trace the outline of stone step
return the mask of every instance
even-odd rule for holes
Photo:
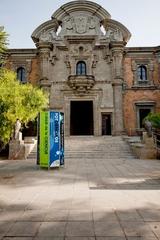
[[[76,137],[78,136],[74,137],[67,137],[65,140],[65,158],[67,159],[71,158],[71,159],[75,158],[98,159],[135,159],[135,157],[132,153],[128,145],[122,138],[123,137],[111,137],[113,136],[105,137],[88,137],[84,136]],[[36,159],[37,155],[37,148],[35,145],[35,147],[28,157],[28,159]]]
[[[94,155],[88,154],[65,154],[65,157],[70,158],[82,158],[80,157],[85,158],[111,158],[115,157],[118,158],[122,157],[123,158],[129,158],[131,157],[132,159],[133,155],[130,154],[129,156],[129,154],[125,155],[117,155],[111,154],[113,155],[109,154]]]

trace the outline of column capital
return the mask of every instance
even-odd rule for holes
[[[36,45],[37,49],[41,51],[42,49],[42,51],[46,49],[50,49],[48,50],[52,49],[53,45],[52,43],[44,42],[38,42]]]
[[[124,44],[120,42],[115,42],[117,43],[111,43],[111,49],[113,56],[123,55],[124,53]]]
[[[111,49],[114,50],[120,50],[124,51],[125,44],[123,43],[125,42],[111,42],[110,45]]]
[[[113,88],[115,86],[122,86],[123,84],[123,78],[114,78],[113,82],[112,83]]]

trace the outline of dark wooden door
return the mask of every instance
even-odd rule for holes
[[[111,114],[102,114],[102,135],[111,135],[112,130],[111,129]]]

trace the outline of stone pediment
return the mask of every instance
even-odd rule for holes
[[[35,31],[33,32],[31,36],[33,40],[35,43],[40,42],[51,42],[57,37],[56,34],[57,30],[59,26],[59,24],[57,20],[55,18],[54,20],[50,20],[45,22],[35,29]]]
[[[105,37],[109,39],[114,42],[116,41],[117,42],[122,42],[127,43],[129,40],[131,36],[131,33],[129,31],[124,25],[119,22],[112,19],[105,19],[102,21],[102,25],[103,25],[106,32]]]
[[[101,6],[99,4],[89,1],[74,1],[70,2],[61,6],[54,14],[53,12],[52,19],[57,19],[57,20],[62,22],[67,16],[72,16],[73,13],[78,13],[80,12],[85,15],[85,13],[89,13],[87,14],[97,17],[100,21],[104,19],[108,19],[111,18],[110,14]]]
[[[52,19],[42,24],[32,33],[32,38],[35,43],[43,42],[52,43],[56,41],[63,41],[65,37],[85,37],[92,36],[90,37],[98,36],[99,39],[104,39],[110,42],[122,42],[127,43],[131,36],[130,32],[128,30],[125,26],[118,22],[114,20],[110,19],[111,17],[109,13],[103,8],[99,5],[93,2],[89,1],[73,1],[63,5],[52,15]],[[105,34],[101,28],[103,26]]]

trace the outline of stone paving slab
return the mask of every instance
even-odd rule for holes
[[[67,237],[74,236],[80,236],[82,237],[89,236],[87,237],[91,236],[95,236],[94,231],[94,229],[93,222],[69,222],[67,225],[66,231],[66,235]]]
[[[95,240],[95,238],[93,237],[66,237],[65,240]]]
[[[108,211],[105,210],[101,211],[100,210],[96,211],[96,209],[93,209],[93,221],[96,222],[118,222],[118,219],[116,214],[115,211],[114,211],[111,209]]]
[[[126,238],[124,237],[97,237],[96,240],[126,240]]]
[[[117,210],[116,212],[118,217],[120,221],[134,222],[138,221],[136,222],[140,222],[142,221],[143,223],[143,218],[141,216],[138,211],[134,210],[130,210],[126,212],[124,211],[119,211]]]
[[[95,230],[95,234],[97,237],[100,236],[104,236],[113,237],[111,236],[118,237],[124,237],[124,233],[119,223],[117,222],[113,222],[107,221],[109,222],[95,222],[94,224]]]
[[[150,237],[144,236],[146,237],[143,236],[141,237],[128,237],[127,240],[157,240],[157,238],[156,237],[152,237],[148,236]]]
[[[3,240],[33,240],[33,238],[31,237],[4,237]]]
[[[44,236],[46,237],[42,236],[44,237],[36,237],[32,239],[35,240],[65,240],[65,238],[63,237],[52,237]]]
[[[152,222],[160,221],[160,209],[155,209],[157,210],[151,209],[145,209],[141,210],[142,209],[138,210],[139,214],[142,216],[143,220],[147,222],[151,222],[154,221]]]
[[[64,237],[65,235],[66,224],[68,223],[64,222],[43,222],[40,227],[37,234],[38,237],[43,237],[45,239],[47,237]]]
[[[150,227],[157,238],[160,239],[160,222],[150,222],[152,223],[148,223],[149,227]]]
[[[33,236],[33,238],[36,234],[39,228],[41,223],[35,222],[17,222],[12,225],[12,226],[5,235],[8,236],[23,237],[21,236],[28,237]]]
[[[147,223],[137,222],[121,222],[122,229],[124,230],[126,236],[131,237],[131,236],[134,237],[138,236],[139,237],[143,237],[141,236],[145,237],[147,236],[148,237],[153,237],[155,236],[149,225]]]

